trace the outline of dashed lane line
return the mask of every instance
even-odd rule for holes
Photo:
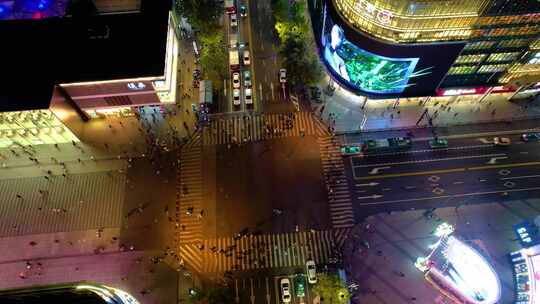
[[[540,162],[527,162],[523,163],[516,163],[510,164],[492,165],[486,166],[468,167],[456,168],[439,170],[411,172],[390,174],[371,176],[359,177],[355,177],[356,179],[361,180],[367,180],[389,178],[397,177],[414,176],[430,175],[439,174],[450,173],[470,171],[474,171],[494,169],[503,168],[511,168],[516,167],[533,166],[540,165]]]
[[[419,160],[415,160],[399,162],[381,163],[373,164],[369,164],[357,166],[353,166],[353,169],[358,168],[365,168],[379,166],[398,165],[403,164],[407,164],[422,163],[442,161],[453,160],[471,159],[478,158],[491,158],[504,156],[508,155],[505,153],[500,153],[496,154],[475,155],[469,156],[453,157],[443,158],[429,159]]]
[[[531,191],[540,190],[540,187],[530,187],[532,188],[512,189],[503,190],[489,191],[481,192],[467,193],[447,195],[443,195],[427,197],[416,198],[396,200],[381,201],[379,202],[363,203],[360,205],[382,205],[386,204],[399,203],[414,202],[423,201],[435,199],[450,198],[454,198],[472,196],[486,195],[490,194],[507,193],[516,192]]]

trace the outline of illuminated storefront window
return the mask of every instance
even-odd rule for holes
[[[480,54],[476,55],[465,55],[459,56],[455,62],[456,64],[471,63],[477,63],[483,60],[486,56],[485,54]]]
[[[527,62],[530,64],[540,64],[540,52],[538,52]]]
[[[495,62],[508,61],[512,61],[518,58],[518,56],[522,53],[518,52],[509,52],[505,53],[495,53],[490,55],[487,60],[489,62]]]
[[[474,42],[471,42],[466,45],[464,49],[465,50],[478,50],[489,49],[493,47],[497,42],[493,41],[478,41]]]
[[[476,69],[476,66],[459,66],[450,68],[448,73],[449,75],[453,75],[470,74],[475,73]]]
[[[508,68],[509,64],[502,64],[498,65],[485,65],[481,66],[478,70],[478,73],[487,73],[502,72],[506,70]]]
[[[65,143],[73,141],[79,141],[77,137],[67,128],[63,124],[53,113],[48,110],[34,110],[32,111],[6,112],[0,114],[0,147],[9,147],[15,144],[26,145],[52,144],[57,143]]]
[[[529,43],[530,40],[528,39],[512,39],[508,40],[505,40],[500,42],[498,46],[498,48],[517,48],[525,46]]]

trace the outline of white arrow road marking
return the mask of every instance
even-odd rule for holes
[[[272,100],[274,100],[274,87],[273,82],[270,82],[271,92]]]
[[[498,173],[499,174],[505,176],[511,173],[511,171],[507,169],[501,169],[503,170],[499,170]]]
[[[378,167],[371,169],[368,173],[371,175],[378,174],[380,170],[388,169],[392,168],[389,166],[386,166],[382,167]]]
[[[260,101],[262,102],[263,93],[262,92],[262,85],[263,84],[259,83],[259,91]]]
[[[358,199],[375,199],[383,197],[383,195],[379,195],[375,194],[374,195],[361,197],[358,197]]]
[[[487,162],[485,163],[488,164],[496,164],[497,162],[497,160],[507,159],[509,157],[505,156],[502,156],[504,157],[493,157]]]
[[[375,182],[369,182],[371,183],[360,184],[356,184],[357,187],[375,186],[379,185],[379,183]]]
[[[493,142],[485,138],[478,138],[477,140],[485,144],[492,144]]]

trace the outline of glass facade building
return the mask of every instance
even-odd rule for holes
[[[540,75],[540,1],[534,0],[376,0],[327,0],[325,5],[332,6],[340,17],[340,25],[349,27],[363,35],[367,35],[387,44],[412,45],[451,42],[464,42],[465,46],[450,68],[439,86],[443,88],[450,87],[489,85],[502,85],[513,79],[528,75]]]

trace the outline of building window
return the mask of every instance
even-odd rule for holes
[[[520,54],[520,52],[509,52],[505,53],[494,53],[489,56],[487,60],[489,62],[494,62],[511,61],[515,60]]]
[[[478,73],[489,73],[502,72],[506,70],[508,66],[508,64],[501,64],[497,65],[486,65],[482,66],[478,69]]]
[[[527,62],[530,64],[540,64],[540,52],[538,52]]]
[[[475,72],[476,68],[476,66],[458,66],[456,67],[451,67],[448,73],[450,75],[454,75],[471,74]]]
[[[480,50],[492,48],[496,43],[495,41],[476,41],[478,42],[473,42],[469,43],[465,46],[464,50]]]
[[[505,40],[500,42],[498,46],[498,48],[517,48],[522,47],[527,45],[529,41],[529,39],[512,39],[508,40]]]
[[[486,54],[479,54],[475,55],[463,55],[458,57],[455,62],[457,64],[473,63],[477,63],[483,60],[486,56]]]

